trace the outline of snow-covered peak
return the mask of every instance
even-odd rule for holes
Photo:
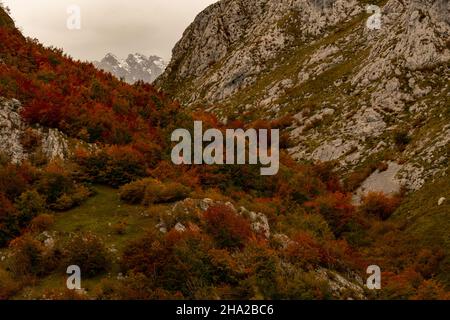
[[[108,53],[102,60],[102,61],[109,62],[119,62],[119,60],[117,56],[111,53]]]
[[[120,59],[112,53],[108,53],[100,62],[94,62],[96,67],[111,73],[117,77],[122,79],[130,83],[134,83],[140,80],[151,83],[160,75],[162,74],[167,66],[167,63],[160,57],[153,55],[149,57],[139,53],[129,54],[126,59]]]
[[[136,54],[130,54],[127,59],[128,60],[130,60],[135,61],[135,62],[140,64],[147,61],[148,60],[147,57],[142,54],[138,53],[134,53]]]

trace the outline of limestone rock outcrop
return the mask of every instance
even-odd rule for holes
[[[173,58],[165,72],[156,83],[187,105],[193,107],[201,106],[217,114],[221,120],[240,118],[251,119],[274,119],[288,115],[296,119],[289,131],[293,144],[289,151],[299,161],[335,161],[337,169],[343,176],[347,176],[359,168],[370,166],[375,162],[393,162],[399,167],[393,179],[410,190],[420,189],[427,180],[445,173],[449,165],[450,125],[450,2],[445,0],[387,0],[378,2],[381,17],[379,29],[368,28],[368,20],[372,14],[366,12],[367,1],[345,0],[222,0],[210,6],[196,18],[173,50]]]

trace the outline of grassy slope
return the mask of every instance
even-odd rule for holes
[[[144,234],[147,229],[152,228],[158,223],[158,217],[147,217],[144,215],[146,211],[145,207],[125,205],[120,201],[116,190],[102,186],[95,186],[97,194],[81,206],[70,211],[56,214],[54,227],[48,232],[52,233],[55,232],[61,240],[65,240],[71,233],[80,232],[92,232],[102,237],[109,248],[117,249],[113,256],[119,257],[125,245],[130,241]],[[45,290],[65,287],[66,277],[63,270],[60,270],[40,281],[32,287],[25,288],[16,298],[19,299],[24,298],[29,299],[42,297]],[[89,293],[104,277],[116,277],[119,271],[119,268],[116,262],[108,275],[103,276],[91,279],[82,279],[82,285]],[[119,235],[114,232],[112,226],[121,221],[126,221],[128,226],[124,235]]]
[[[441,265],[441,273],[438,277],[450,288],[450,193],[450,176],[448,173],[447,176],[439,178],[434,182],[427,183],[422,189],[415,193],[410,195],[397,211],[393,218],[407,221],[407,226],[406,231],[416,236],[419,241],[428,246],[439,247],[445,251],[447,256]],[[446,201],[440,206],[438,206],[438,201],[441,197],[445,197]]]
[[[120,201],[116,190],[102,186],[95,187],[97,194],[81,206],[68,212],[57,214],[55,224],[53,230],[66,235],[75,232],[92,232],[100,236],[107,238],[109,244],[114,244],[118,249],[122,248],[129,239],[141,235],[147,227],[154,226],[153,220],[144,216],[146,209],[139,206],[132,206],[124,204]],[[126,221],[128,225],[125,235],[121,236],[114,233],[112,229],[113,225],[122,221]]]

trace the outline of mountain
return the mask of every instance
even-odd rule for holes
[[[171,62],[156,84],[185,104],[192,106],[202,105],[224,119],[274,119],[290,115],[294,120],[290,133],[292,143],[290,152],[298,160],[334,161],[352,189],[356,188],[383,163],[388,172],[379,172],[368,181],[371,187],[390,192],[404,186],[411,190],[418,190],[428,180],[443,174],[449,165],[450,121],[449,103],[450,99],[450,5],[448,1],[407,0],[371,1],[381,7],[381,30],[370,30],[366,24],[371,14],[366,13],[367,1],[347,0],[316,1],[310,0],[279,1],[269,0],[222,0],[212,5],[198,15],[174,48]]]
[[[329,174],[326,179],[310,166],[300,166],[285,157],[281,160],[284,176],[272,177],[261,176],[258,166],[176,166],[170,161],[171,135],[176,128],[191,128],[195,119],[200,119],[208,126],[225,129],[214,116],[204,113],[194,115],[148,83],[128,84],[90,64],[74,60],[61,50],[44,46],[34,39],[25,38],[14,25],[6,12],[0,7],[0,235],[0,298],[43,299],[85,298],[100,299],[236,298],[249,299],[253,297],[290,298],[302,296],[321,299],[326,297],[363,299],[366,295],[358,276],[361,272],[359,258],[350,251],[336,261],[341,254],[339,247],[348,245],[345,239],[336,239],[328,227],[314,235],[299,233],[302,229],[287,216],[278,222],[276,211],[285,211],[284,206],[292,207],[298,197],[299,204],[320,194],[341,197],[327,180],[335,180]],[[83,273],[84,290],[68,291],[65,285],[67,265],[78,265]],[[295,258],[296,252],[303,255],[301,247],[296,246],[305,238],[314,248],[305,260]],[[299,175],[308,175],[311,187],[298,186],[294,178]],[[317,212],[318,226],[327,223]],[[57,279],[55,286],[47,284],[50,279]],[[300,208],[297,216],[308,218]],[[356,212],[349,203],[349,214]],[[277,203],[282,198],[285,204]]]
[[[420,240],[443,248],[449,254],[448,235],[450,212],[450,192],[450,2],[442,0],[386,0],[376,1],[336,0],[323,1],[303,0],[284,1],[272,0],[222,0],[210,6],[198,15],[173,50],[172,59],[163,75],[157,79],[155,84],[192,109],[205,109],[218,115],[224,123],[240,120],[291,118],[289,153],[300,162],[328,161],[340,176],[347,190],[354,193],[354,202],[358,203],[363,195],[371,191],[387,193],[406,192],[406,200],[393,217],[405,223],[407,232],[418,235]],[[381,28],[368,28],[368,22],[377,17],[366,11],[368,3],[379,6],[381,15]],[[450,269],[450,261],[447,257],[445,271]],[[450,282],[447,271],[440,273]]]
[[[224,131],[229,128],[293,128],[291,117],[278,118],[260,106],[260,115],[227,110],[219,103],[212,108],[222,119],[200,109],[185,108],[151,84],[140,82],[131,85],[87,63],[72,59],[60,49],[44,46],[37,40],[24,37],[0,6],[0,299],[125,299],[208,299],[269,300],[316,299],[449,299],[448,200],[448,175],[435,180],[429,179],[414,196],[372,194],[355,204],[347,187],[341,183],[338,163],[318,163],[295,161],[285,152],[289,142],[283,139],[278,175],[262,177],[259,165],[175,165],[170,161],[173,144],[170,139],[176,128],[192,129],[195,120],[203,120],[204,126]],[[224,14],[239,12],[241,19],[234,19],[236,24],[249,22],[258,30],[264,26],[264,16],[273,17],[275,8],[285,15],[288,2],[259,2],[260,6],[247,8],[247,2],[224,1],[218,4]],[[369,265],[378,265],[382,271],[382,290],[370,290],[364,286]],[[72,288],[68,281],[67,266],[78,266],[82,273],[82,289]],[[211,43],[206,33],[196,28],[190,40],[212,50],[222,42]],[[288,75],[291,61],[279,60],[284,73],[272,69],[265,80]],[[410,147],[409,137],[398,134],[399,148],[391,153],[393,158]],[[392,174],[391,165],[383,166],[377,165],[380,176]],[[227,35],[226,19],[218,19],[219,33]],[[197,74],[189,62],[178,71]],[[249,99],[258,99],[250,87],[248,92],[240,91]],[[203,75],[199,73],[184,81],[188,84]],[[379,181],[371,176],[364,183],[372,185]],[[335,112],[327,111],[328,118],[339,115],[337,106]],[[256,12],[260,23],[247,18]],[[173,95],[178,88],[166,82]],[[232,52],[239,43],[235,43],[226,50]],[[257,81],[265,73],[253,73]],[[339,10],[349,10],[343,3]],[[337,21],[328,32],[340,25]],[[207,16],[206,24],[215,20]],[[175,62],[170,70],[178,70]]]
[[[162,74],[166,67],[166,62],[161,58],[157,56],[153,56],[147,57],[139,53],[131,54],[125,59],[120,59],[109,52],[100,62],[94,62],[94,65],[98,68],[111,73],[119,79],[123,79],[128,83],[132,84],[140,80],[149,83],[151,83]]]

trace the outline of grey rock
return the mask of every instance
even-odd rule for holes
[[[12,162],[16,163],[26,159],[29,157],[21,142],[21,137],[27,133],[26,129],[32,129],[41,139],[40,143],[43,153],[50,159],[65,158],[70,154],[68,139],[65,135],[55,129],[41,127],[37,126],[32,128],[23,121],[20,114],[21,108],[20,102],[14,99],[10,100],[0,97],[0,150],[10,158]]]
[[[181,233],[186,231],[186,227],[182,224],[181,223],[177,223],[174,228],[177,231]]]

